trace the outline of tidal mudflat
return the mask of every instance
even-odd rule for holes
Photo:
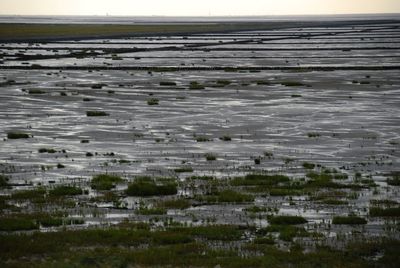
[[[398,267],[400,200],[400,23],[396,21],[354,22],[325,25],[320,23],[280,27],[264,30],[211,32],[74,40],[11,41],[0,43],[0,233],[0,262],[11,267],[44,266],[102,266],[256,267],[319,266],[336,267]]]

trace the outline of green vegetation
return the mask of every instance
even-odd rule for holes
[[[7,134],[7,138],[10,139],[27,139],[31,137],[29,134],[21,132],[8,132]]]
[[[391,174],[392,178],[388,178],[387,180],[387,184],[389,185],[396,186],[400,186],[400,174],[396,173],[392,173],[394,174]]]
[[[185,167],[176,168],[175,167],[174,172],[179,173],[184,173],[193,172],[193,168],[189,166]]]
[[[237,177],[231,180],[230,183],[233,186],[250,186],[261,185],[272,186],[277,185],[281,183],[288,182],[290,181],[289,177],[288,177],[284,175],[275,175],[253,174],[249,174],[244,177]]]
[[[50,196],[54,196],[58,197],[63,196],[69,196],[80,195],[83,193],[82,189],[79,188],[74,186],[67,186],[61,185],[63,186],[58,186],[53,189],[50,190],[49,193]]]
[[[103,111],[87,111],[86,114],[89,117],[94,117],[105,116],[109,116],[109,114]]]
[[[84,220],[78,219],[64,219],[64,215],[61,213],[55,213],[51,214],[47,213],[34,213],[32,214],[16,214],[8,215],[4,217],[0,217],[0,231],[8,231],[6,232],[15,231],[32,230],[39,229],[40,226],[45,227],[55,227],[60,226],[64,224],[66,225],[77,224],[82,224]]]
[[[105,86],[108,86],[106,84],[100,83],[99,84],[95,84],[91,85],[91,88],[94,89],[101,89]]]
[[[293,28],[293,24],[288,22],[271,22],[267,24],[258,22],[245,23],[237,22],[231,22],[229,23],[215,23],[211,24],[207,23],[175,24],[137,24],[133,25],[103,24],[20,24],[16,23],[10,24],[8,23],[0,24],[0,36],[2,40],[13,39],[34,39],[36,40],[46,38],[63,38],[96,37],[94,38],[117,36],[130,36],[148,34],[164,34],[195,33],[236,31],[252,29],[253,30],[272,29],[277,26],[281,27],[286,25]]]
[[[399,253],[400,241],[375,239],[373,241],[353,242],[341,250],[337,250],[324,246],[316,247],[315,251],[307,253],[293,246],[290,251],[281,250],[273,246],[273,240],[270,235],[263,237],[258,236],[252,244],[258,247],[250,247],[250,244],[244,244],[246,255],[239,249],[232,248],[230,241],[237,241],[243,238],[245,229],[237,226],[225,225],[216,225],[186,228],[177,227],[151,231],[148,225],[126,222],[116,228],[50,232],[36,232],[32,234],[0,234],[0,261],[10,263],[14,266],[23,267],[39,266],[44,267],[80,267],[84,266],[105,267],[216,267],[230,267],[234,268],[245,267],[318,267],[322,266],[329,267],[392,267],[400,261]],[[290,242],[294,237],[310,236],[304,229],[291,226],[270,226],[259,231],[258,235],[279,232],[279,239]],[[218,249],[211,248],[206,241],[218,241]],[[375,258],[377,251],[382,254],[380,258]]]
[[[343,225],[343,224],[348,225],[354,225],[367,224],[367,220],[361,217],[355,216],[335,216],[334,218],[333,216],[332,224]]]
[[[153,180],[147,177],[141,177],[143,178],[138,178],[134,181],[136,182],[131,183],[128,185],[128,189],[126,190],[126,194],[130,196],[139,196],[144,197],[148,196],[171,195],[176,195],[177,193],[177,187],[176,183],[169,181],[165,182],[161,184],[158,184]]]
[[[180,233],[209,240],[230,241],[240,240],[243,234],[245,232],[237,226],[231,225],[210,225],[208,226],[202,226],[187,228],[171,228],[170,230]]]
[[[301,165],[306,169],[314,169],[315,168],[315,164],[307,162],[305,162]]]
[[[250,202],[254,201],[254,196],[247,194],[240,193],[233,190],[224,190],[222,191],[207,195],[197,196],[196,199],[201,202],[214,203],[237,203]]]
[[[199,82],[194,81],[192,82],[190,82],[190,84],[189,89],[192,90],[201,90],[205,88],[204,85],[197,83]]]
[[[375,207],[371,207],[369,210],[369,215],[372,217],[400,217],[400,207],[391,207],[387,208]]]
[[[40,153],[56,153],[56,150],[49,148],[51,149],[47,148],[41,148],[37,151]]]
[[[40,94],[45,94],[46,92],[42,90],[38,89],[29,89],[28,92],[28,94],[33,94],[31,95]]]
[[[196,136],[195,139],[197,142],[208,142],[211,140],[209,138],[202,136]]]
[[[163,81],[159,83],[161,87],[162,86],[174,86],[178,85],[174,82],[167,81]]]
[[[190,207],[191,205],[190,201],[186,199],[180,198],[178,199],[173,199],[161,201],[157,202],[156,207],[166,209],[178,209],[182,210]]]
[[[307,133],[307,136],[310,138],[317,138],[321,136],[321,134],[313,132],[309,132],[311,133]]]
[[[306,237],[310,235],[304,228],[290,225],[271,225],[269,226],[261,229],[257,231],[258,236],[259,235],[265,235],[269,234],[270,235],[273,233],[279,233],[279,239],[283,240],[284,241],[290,242],[296,237]]]
[[[307,220],[304,218],[300,216],[274,216],[269,219],[269,222],[274,225],[295,225],[307,223]]]
[[[114,188],[117,183],[119,183],[123,182],[123,179],[121,177],[113,175],[105,174],[101,174],[94,176],[91,181],[91,188],[97,190],[110,190]]]
[[[31,219],[13,216],[8,216],[10,217],[0,218],[0,231],[8,231],[27,230],[31,230],[38,229],[39,227],[37,223]]]
[[[268,211],[266,207],[251,206],[251,207],[244,209],[244,211],[252,213],[259,213],[266,212]]]
[[[3,188],[5,188],[9,186],[8,183],[9,179],[8,177],[4,175],[0,175],[0,189]]]
[[[226,135],[223,136],[219,138],[219,139],[223,141],[231,141],[232,139],[230,136]]]
[[[307,86],[307,87],[309,86],[300,82],[294,81],[284,81],[280,83],[282,84],[280,85],[283,85],[287,87],[302,87]]]
[[[205,157],[207,161],[215,161],[217,157],[213,154],[209,153],[205,154]]]
[[[64,165],[60,163],[58,163],[57,166],[58,169],[65,168],[65,165]]]
[[[155,98],[152,98],[148,100],[147,103],[149,105],[159,105],[159,100]]]
[[[259,85],[272,85],[270,81],[266,81],[260,80],[259,81],[255,81],[256,84]]]
[[[166,210],[163,208],[142,208],[144,207],[137,209],[136,212],[139,215],[162,215],[166,214]]]

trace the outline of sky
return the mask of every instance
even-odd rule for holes
[[[400,0],[0,0],[0,15],[102,15],[125,16],[150,16],[154,15],[169,16],[230,16],[273,15],[306,15],[333,14],[374,13],[400,13]]]

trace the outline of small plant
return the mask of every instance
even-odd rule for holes
[[[181,198],[179,199],[173,199],[169,200],[161,201],[156,204],[157,207],[167,209],[178,209],[182,210],[190,207],[191,205],[189,200]]]
[[[201,90],[205,88],[204,85],[197,83],[199,82],[194,81],[190,83],[189,89],[194,90]]]
[[[7,133],[7,138],[10,139],[27,139],[31,137],[29,134],[21,132],[11,132]]]
[[[227,80],[219,80],[218,79],[217,84],[222,85],[224,86],[232,84],[231,83],[231,81]]]
[[[144,197],[148,196],[171,195],[176,195],[177,193],[177,185],[174,183],[169,182],[169,183],[160,184],[160,185],[155,183],[155,182],[148,178],[141,178],[136,181],[130,184],[129,185],[127,191],[126,189],[126,194],[130,196],[139,196]]]
[[[28,92],[28,94],[45,94],[46,92],[42,90],[38,89],[29,89]]]
[[[367,220],[363,218],[356,216],[335,216],[334,218],[333,216],[332,224],[341,225],[354,225],[367,224]]]
[[[392,207],[386,208],[376,207],[372,207],[369,209],[369,213],[370,217],[400,217],[400,207]]]
[[[147,103],[149,105],[159,105],[159,100],[155,98],[152,98],[148,100]]]
[[[178,173],[182,173],[193,172],[193,168],[189,166],[190,167],[182,167],[174,169],[174,172]]]
[[[282,84],[280,85],[283,85],[287,87],[294,87],[309,86],[307,85],[306,85],[300,82],[294,81],[284,81],[280,83]]]
[[[299,94],[292,94],[291,97],[294,98],[300,98],[303,96]]]
[[[163,81],[159,83],[161,87],[162,86],[174,86],[178,85],[174,82],[167,81]]]
[[[86,114],[89,117],[94,117],[105,116],[109,116],[109,114],[103,111],[87,111]]]
[[[321,136],[321,134],[314,132],[309,132],[311,133],[307,133],[307,136],[310,138],[317,138]]]
[[[198,136],[196,137],[195,138],[196,142],[208,142],[211,140],[207,138],[208,137],[202,136]]]
[[[256,165],[260,165],[261,163],[261,159],[260,158],[256,158],[255,157],[254,162]]]
[[[41,148],[37,151],[40,153],[56,153],[56,150],[47,148]]]
[[[9,187],[8,186],[8,184],[9,178],[4,175],[0,175],[0,189],[3,188]]]
[[[269,81],[258,80],[257,82],[256,80],[256,84],[259,85],[271,85],[271,82]]]
[[[206,160],[209,161],[215,161],[216,160],[216,156],[214,154],[208,153],[205,155]]]
[[[110,190],[115,187],[116,184],[122,182],[123,180],[121,177],[113,175],[105,174],[100,174],[95,176],[94,176],[91,181],[91,188],[97,190]]]
[[[105,86],[108,86],[105,84],[102,83],[98,84],[94,84],[90,87],[93,89],[101,89]]]
[[[300,216],[274,216],[270,218],[269,221],[271,224],[282,225],[294,225],[303,224],[308,222],[306,219]]]
[[[230,136],[226,135],[223,136],[219,138],[219,139],[223,141],[231,141],[232,139]]]
[[[49,195],[52,196],[56,197],[67,196],[81,195],[83,193],[82,189],[79,188],[74,186],[58,186],[53,189],[49,191]]]
[[[305,162],[301,165],[306,169],[309,169],[310,170],[315,168],[315,164],[307,162]]]
[[[58,169],[66,168],[64,167],[66,166],[60,163],[58,163],[57,166]]]

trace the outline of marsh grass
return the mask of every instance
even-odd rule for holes
[[[7,188],[9,186],[8,181],[9,183],[9,178],[7,176],[3,175],[0,174],[0,188]]]
[[[91,117],[109,116],[109,114],[103,111],[87,111],[86,114],[86,116]]]
[[[361,217],[355,216],[335,216],[334,218],[333,216],[332,224],[341,225],[360,225],[367,224],[367,220]]]
[[[400,217],[400,207],[391,207],[387,208],[375,207],[370,207],[369,212],[370,217]]]
[[[31,135],[27,133],[19,132],[8,132],[7,134],[7,138],[10,139],[27,139],[31,137]]]
[[[147,104],[151,106],[154,105],[159,105],[159,100],[155,98],[152,98],[148,100],[147,103]]]
[[[50,154],[56,153],[56,150],[55,150],[51,148],[42,148],[38,149],[38,152],[41,153],[52,153]]]
[[[196,81],[192,81],[191,83],[190,81],[189,89],[192,90],[201,90],[205,88],[205,86],[201,84]]]
[[[226,135],[223,136],[219,138],[219,139],[223,141],[231,141],[232,139],[230,136]]]
[[[176,168],[175,167],[174,172],[179,173],[188,173],[193,172],[193,168],[189,166],[185,167]]]
[[[195,138],[196,142],[207,142],[212,141],[210,139],[204,136],[196,136]]]
[[[230,183],[233,186],[248,186],[263,185],[270,186],[277,185],[280,183],[290,182],[290,178],[284,175],[275,175],[253,174],[248,174],[244,177],[236,177],[231,180]]]
[[[212,154],[213,153],[208,153],[204,155],[206,156],[205,157],[207,161],[215,161],[217,159],[216,155]]]
[[[164,182],[160,182],[156,183],[155,181],[147,177],[139,178],[134,181],[128,185],[128,188],[125,193],[129,196],[138,196],[145,197],[149,196],[172,195],[177,195],[177,184],[173,182],[175,180],[165,180]]]
[[[45,94],[46,92],[42,90],[38,89],[29,89],[28,92],[28,94],[35,95]]]
[[[63,196],[72,196],[79,195],[83,194],[83,190],[75,186],[69,186],[61,185],[63,186],[58,186],[50,190],[49,193],[50,196],[58,197]]]
[[[227,189],[228,190],[224,190],[214,193],[208,195],[198,196],[196,198],[197,201],[209,203],[241,203],[252,202],[254,201],[254,197],[253,195],[241,193],[236,191]]]
[[[158,84],[160,84],[160,86],[176,86],[177,85],[176,82],[166,81],[162,81]]]
[[[156,207],[160,208],[169,209],[179,209],[181,210],[189,208],[191,206],[191,202],[187,199],[180,198],[176,199],[172,199],[168,200],[160,201],[156,203]]]
[[[123,179],[120,177],[115,175],[105,174],[101,174],[94,176],[91,181],[91,188],[97,190],[104,191],[113,189],[117,183],[119,183],[123,182]]]
[[[298,216],[274,216],[270,218],[269,217],[269,222],[274,225],[295,225],[304,224],[308,222],[304,217]]]

